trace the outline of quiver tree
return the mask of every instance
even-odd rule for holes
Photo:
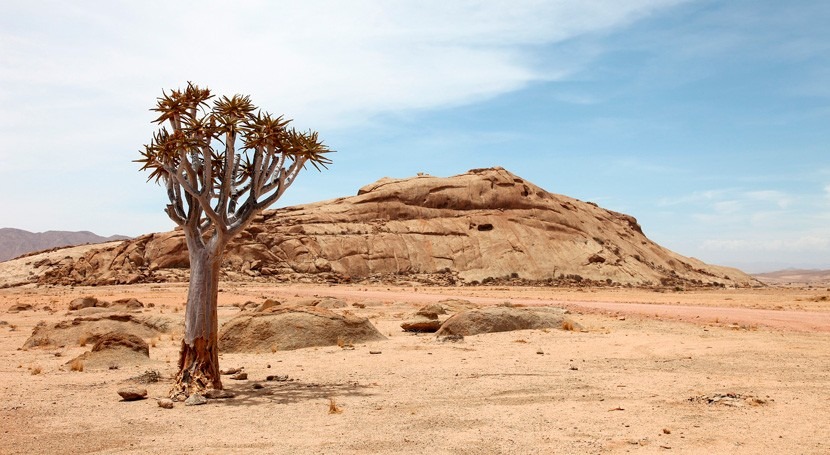
[[[228,242],[248,226],[253,217],[277,201],[308,163],[319,170],[332,162],[326,155],[329,151],[314,131],[300,132],[288,127],[290,121],[259,110],[247,96],[237,95],[215,99],[210,91],[189,83],[186,89],[163,93],[153,110],[160,114],[154,122],[162,125],[141,153],[142,170],[150,171],[149,179],[165,185],[170,203],[166,207],[167,215],[183,229],[190,258],[190,278],[185,317],[185,331],[179,359],[179,371],[172,394],[178,396],[222,387],[218,365],[218,327],[217,310],[218,282],[224,250]]]

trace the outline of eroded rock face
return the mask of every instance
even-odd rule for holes
[[[329,281],[355,280],[378,275],[434,274],[443,277],[441,284],[483,282],[512,277],[526,280],[579,282],[589,280],[612,283],[748,285],[755,284],[751,277],[735,269],[713,266],[671,252],[648,240],[635,218],[565,196],[550,193],[500,168],[474,170],[445,179],[425,175],[406,179],[385,178],[361,188],[356,196],[264,212],[228,247],[223,268],[229,278],[296,279],[302,274]],[[188,257],[182,232],[178,231],[146,235],[117,245],[91,251],[78,259],[64,258],[51,264],[38,278],[39,283],[93,285],[186,279]]]

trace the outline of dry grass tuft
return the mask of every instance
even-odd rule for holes
[[[334,397],[330,397],[329,400],[329,414],[338,414],[342,413],[342,409],[339,408]]]
[[[569,331],[574,331],[575,329],[573,322],[568,320],[564,320],[566,321],[563,321],[561,326],[562,330]]]
[[[78,342],[80,347],[85,347],[91,338],[89,334],[85,333],[79,337],[79,338]]]
[[[40,365],[36,365],[32,367],[30,367],[30,373],[33,375],[37,375],[41,373],[42,373],[43,370],[41,366]]]
[[[76,358],[77,359],[73,359],[70,363],[70,370],[80,372],[84,371],[84,363],[82,359]]]

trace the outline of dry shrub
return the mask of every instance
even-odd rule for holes
[[[152,347],[156,347],[157,345],[158,339],[159,338],[155,337],[151,339],[149,345]]]
[[[86,333],[85,333],[80,336],[78,341],[79,345],[79,346],[84,347],[86,346],[88,341],[90,341],[90,335]]]
[[[33,375],[37,375],[43,372],[41,365],[36,365],[30,368],[30,373]]]
[[[334,397],[330,397],[329,400],[329,414],[338,414],[342,413],[342,411],[337,405],[336,401]]]
[[[573,322],[568,320],[564,320],[561,326],[562,330],[569,331],[574,331],[575,329]]]
[[[84,361],[79,358],[74,358],[70,363],[70,370],[80,372],[84,371]]]

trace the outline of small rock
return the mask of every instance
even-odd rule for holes
[[[375,355],[380,354],[383,352],[381,351],[369,351],[369,353]]]
[[[662,433],[668,435],[671,434],[671,430],[667,428],[664,428],[662,431],[664,432]]]
[[[207,399],[203,396],[199,394],[194,393],[187,398],[184,403],[186,406],[190,406],[203,405],[207,403]]]
[[[543,355],[544,355],[544,351],[540,349],[536,351],[536,354]]]
[[[289,380],[289,376],[287,375],[270,375],[266,377],[266,380],[269,381],[284,382]]]
[[[157,401],[158,406],[165,409],[171,409],[174,407],[174,403],[171,399],[167,398],[162,398]]]
[[[236,397],[234,393],[226,390],[211,389],[204,392],[204,397],[208,399],[227,399]]]
[[[240,372],[231,376],[230,379],[235,380],[247,380],[248,378],[248,374],[245,372]]]
[[[124,401],[133,401],[140,400],[146,398],[147,394],[147,390],[143,388],[131,387],[119,389],[117,393],[121,396]]]
[[[265,387],[262,384],[258,383],[253,383],[252,388],[255,389],[262,389]]]
[[[242,368],[231,368],[224,370],[220,370],[220,375],[233,375],[238,373],[242,371]]]

